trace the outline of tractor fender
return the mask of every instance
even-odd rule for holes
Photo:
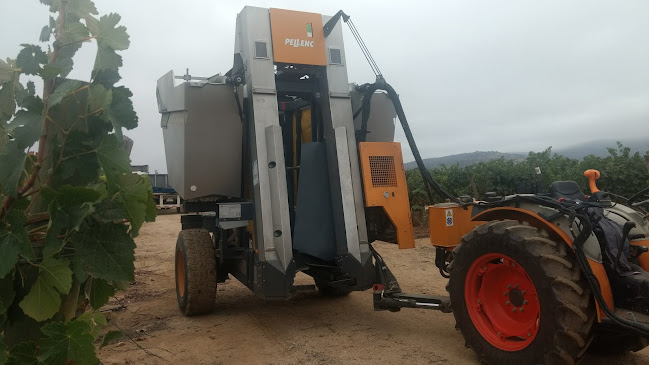
[[[472,221],[488,221],[509,219],[527,223],[536,228],[546,230],[552,239],[556,241],[562,241],[571,248],[573,241],[570,231],[570,222],[565,216],[555,219],[551,222],[547,221],[543,216],[547,217],[556,213],[556,210],[532,204],[523,203],[518,207],[496,207],[481,212],[472,217]],[[583,247],[591,269],[599,282],[602,295],[607,305],[611,309],[615,309],[614,304],[611,286],[602,262],[601,250],[596,237],[591,234]],[[601,310],[598,303],[596,301],[598,321],[602,318],[606,316]]]

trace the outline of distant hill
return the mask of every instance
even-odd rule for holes
[[[613,139],[609,140],[601,140],[584,143],[561,149],[554,150],[552,151],[567,157],[580,160],[584,157],[591,154],[595,155],[599,157],[604,157],[608,156],[608,152],[607,148],[617,148],[617,141]],[[639,152],[643,156],[649,149],[649,136],[648,138],[623,140],[621,141],[625,147],[631,148],[631,153]]]
[[[506,153],[495,151],[477,151],[475,152],[465,153],[433,158],[428,158],[423,160],[425,165],[428,169],[436,168],[442,165],[451,166],[458,163],[461,168],[467,166],[481,162],[502,158],[518,161],[522,161],[527,157],[527,153]],[[559,149],[553,149],[553,153],[557,153],[573,159],[581,160],[585,156],[592,154],[600,157],[604,157],[608,156],[608,147],[617,148],[617,140],[612,139],[610,140],[603,140],[593,141]],[[643,156],[649,149],[649,137],[634,139],[626,139],[621,141],[625,147],[631,147],[631,153],[640,152]],[[412,161],[404,164],[405,170],[416,168],[416,163]]]
[[[503,157],[506,159],[521,161],[526,158],[526,154],[520,153],[505,153],[494,151],[477,151],[475,152],[465,153],[440,157],[423,159],[425,166],[429,169],[440,167],[442,165],[451,166],[457,164],[461,167],[469,166],[476,163],[489,161]],[[412,161],[404,164],[405,170],[416,168],[416,162]]]

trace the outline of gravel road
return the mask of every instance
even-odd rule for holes
[[[321,297],[317,291],[302,292],[289,301],[270,302],[259,299],[235,279],[218,285],[217,308],[212,314],[188,318],[181,315],[176,302],[173,261],[175,242],[180,229],[179,214],[159,215],[155,223],[145,224],[137,240],[135,281],[128,290],[109,303],[108,308],[124,305],[123,309],[108,313],[110,330],[121,329],[129,336],[100,350],[98,356],[104,364],[358,364],[374,363],[395,364],[475,364],[477,360],[473,353],[464,346],[464,340],[454,328],[454,315],[433,311],[405,309],[397,313],[373,311],[371,291],[353,293],[347,297],[332,299]],[[375,245],[399,280],[403,289],[409,292],[431,294],[445,294],[446,279],[441,278],[434,266],[434,250],[425,239],[418,239],[416,249],[400,250],[394,245],[379,243]],[[649,364],[649,349],[637,353],[614,357],[587,356],[583,364]],[[301,284],[312,284],[310,277],[300,274],[295,282]]]

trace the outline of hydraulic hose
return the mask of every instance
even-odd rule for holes
[[[398,95],[394,89],[384,79],[380,78],[374,84],[367,84],[360,87],[364,92],[362,104],[362,117],[361,128],[359,132],[359,142],[365,142],[368,133],[367,126],[370,114],[370,105],[371,99],[375,91],[380,90],[386,91],[395,108],[396,113],[406,136],[408,143],[424,182],[428,198],[432,205],[434,201],[432,191],[433,190],[441,197],[457,203],[461,203],[459,199],[446,191],[435,181],[424,164],[414,139]]]

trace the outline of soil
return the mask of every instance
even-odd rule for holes
[[[144,225],[137,240],[135,281],[106,306],[109,323],[107,330],[121,329],[127,336],[119,342],[110,344],[97,352],[103,364],[363,364],[367,363],[452,364],[475,364],[478,360],[470,349],[465,348],[463,338],[454,328],[454,315],[434,311],[405,309],[397,313],[373,311],[371,291],[354,292],[345,298],[324,298],[315,290],[298,293],[293,299],[285,301],[265,301],[258,298],[234,278],[219,285],[217,291],[217,308],[212,314],[194,317],[183,317],[177,306],[173,265],[175,241],[180,230],[180,216],[175,214],[159,215],[156,222]],[[415,249],[399,250],[395,244],[374,243],[406,292],[446,295],[445,287],[447,280],[441,277],[434,265],[434,249],[425,238],[419,238]],[[583,364],[649,364],[649,348],[639,352],[613,357],[588,355]],[[295,284],[314,284],[310,277],[299,274]]]

